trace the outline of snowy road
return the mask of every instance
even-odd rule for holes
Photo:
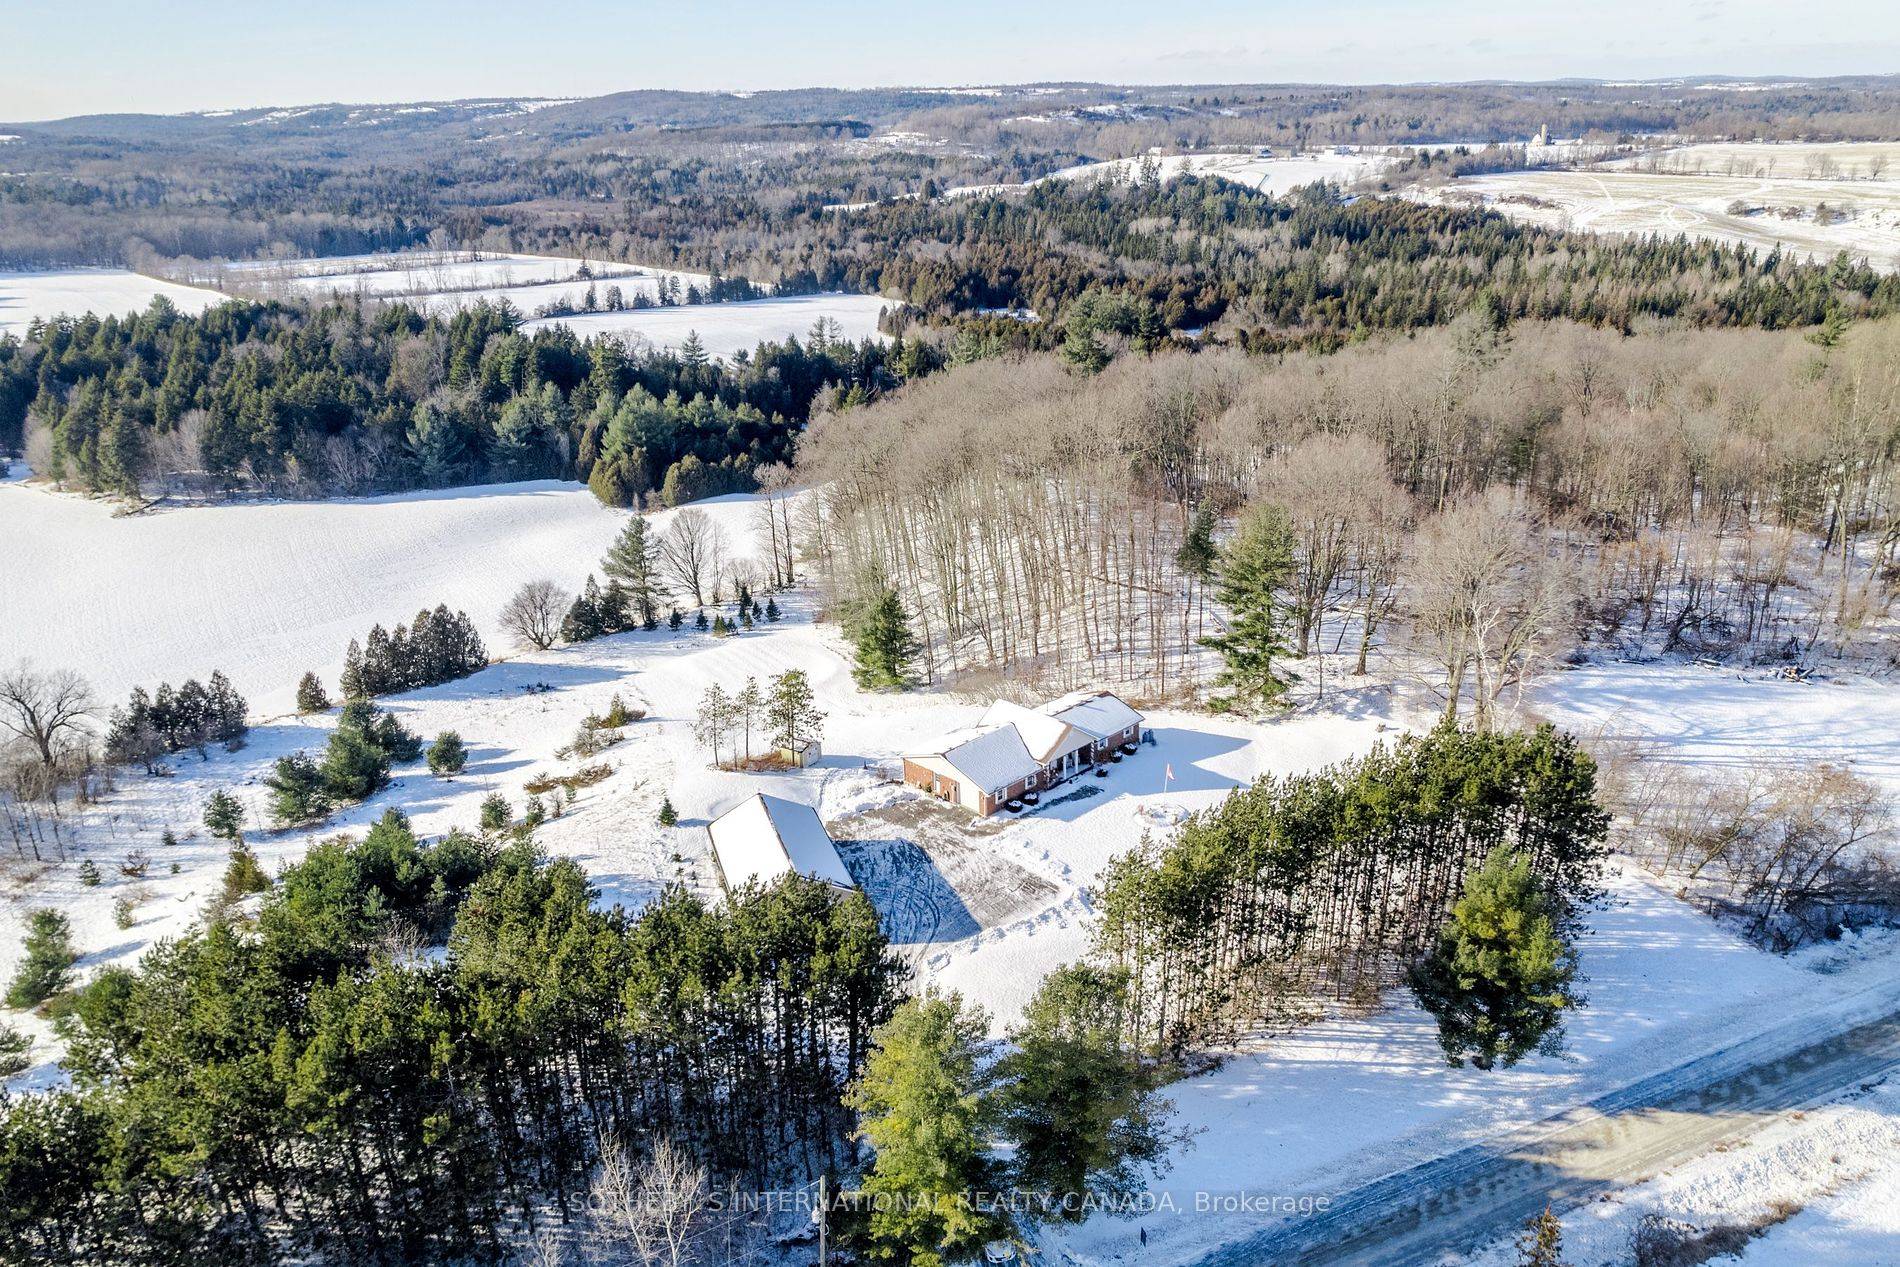
[[[1547,1205],[1563,1209],[1652,1176],[1765,1126],[1784,1112],[1833,1097],[1900,1067],[1900,1011],[1738,1068],[1732,1051],[1688,1063],[1516,1135],[1463,1150],[1377,1181],[1334,1201],[1328,1211],[1296,1223],[1275,1225],[1254,1238],[1201,1259],[1202,1267],[1266,1267],[1270,1265],[1397,1267],[1436,1261],[1511,1234]]]

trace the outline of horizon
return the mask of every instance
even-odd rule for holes
[[[96,20],[79,29],[64,14],[34,8],[12,20],[14,73],[0,84],[0,117],[23,124],[102,114],[174,115],[305,105],[590,98],[640,90],[710,93],[1093,84],[1129,87],[1210,86],[1543,84],[1835,78],[1890,75],[1900,68],[1900,12],[1871,0],[1844,0],[1819,13],[1795,13],[1768,0],[1697,0],[1659,13],[1635,0],[1609,0],[1581,23],[1571,6],[1473,0],[1450,7],[1377,0],[1317,16],[1288,1],[1209,0],[1188,17],[1112,0],[1089,6],[1062,0],[1029,11],[997,0],[971,0],[946,24],[934,12],[894,23],[882,7],[853,0],[791,12],[753,0],[733,0],[714,15],[637,0],[577,0],[564,8],[562,32],[522,36],[520,10],[488,2],[462,5],[423,0],[396,9],[343,0],[314,13],[266,12],[224,0],[200,0],[163,10],[106,0]],[[206,62],[217,73],[179,74],[179,68]],[[506,45],[508,65],[496,66],[495,48]]]

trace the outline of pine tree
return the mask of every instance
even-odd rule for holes
[[[581,591],[573,601],[563,621],[560,632],[562,639],[570,643],[580,643],[600,637],[607,631],[602,612],[602,593],[593,575],[589,574]]]
[[[429,770],[438,776],[447,777],[461,773],[466,764],[467,750],[459,734],[451,729],[440,733],[429,748],[427,755]]]
[[[252,893],[263,892],[271,887],[270,879],[254,852],[239,842],[231,848],[221,890],[224,902],[229,905]]]
[[[479,825],[483,831],[492,834],[505,830],[512,822],[512,811],[505,797],[499,792],[492,792],[482,800],[479,811]]]
[[[1571,987],[1577,971],[1576,952],[1561,933],[1559,905],[1534,873],[1530,858],[1500,845],[1469,876],[1434,949],[1408,975],[1419,1003],[1437,1018],[1441,1045],[1449,1062],[1457,1066],[1467,1060],[1480,1069],[1512,1066],[1532,1051],[1555,1051],[1561,1041],[1563,1013],[1580,1002]]]
[[[772,680],[770,695],[766,705],[766,719],[771,728],[771,741],[776,748],[796,751],[802,743],[818,741],[825,714],[816,708],[814,694],[806,674],[800,670],[789,670]]]
[[[0,1079],[11,1078],[31,1067],[30,1053],[33,1042],[29,1036],[4,1024],[0,1024]]]
[[[77,870],[77,875],[83,887],[97,887],[101,881],[101,874],[97,865],[91,858],[81,860]]]
[[[1215,681],[1230,692],[1212,702],[1222,709],[1245,708],[1276,702],[1286,691],[1287,678],[1275,669],[1275,659],[1287,654],[1278,619],[1276,590],[1292,569],[1292,536],[1284,511],[1267,504],[1252,506],[1243,516],[1239,532],[1220,560],[1218,599],[1230,614],[1226,633],[1204,638],[1202,643],[1220,652],[1226,665]]]
[[[246,810],[236,798],[220,788],[208,799],[203,816],[203,822],[214,838],[235,842],[242,842],[242,825]]]
[[[356,640],[352,639],[346,651],[345,664],[340,677],[339,687],[344,700],[366,698],[371,694],[364,680],[362,651]]]
[[[671,609],[667,621],[668,626],[670,630],[677,631],[680,629],[683,623],[683,615],[677,607]]]
[[[72,980],[72,968],[78,957],[71,944],[70,924],[65,914],[41,907],[28,915],[21,957],[5,997],[7,1006],[19,1009],[35,1007],[64,990]]]
[[[695,723],[695,735],[699,742],[711,751],[715,767],[723,765],[721,755],[735,720],[735,707],[729,695],[715,682],[707,688],[701,699]]]
[[[298,684],[296,695],[296,703],[299,714],[306,715],[327,711],[331,705],[321,679],[312,671],[304,674]]]
[[[886,587],[872,600],[852,631],[855,648],[853,676],[859,685],[866,689],[894,688],[905,689],[910,685],[910,666],[919,653],[920,647],[911,632],[907,615],[896,590]]]
[[[998,1215],[981,1207],[973,1195],[989,1189],[992,1168],[985,1149],[992,1123],[981,1057],[987,1024],[980,1010],[965,1009],[959,995],[940,995],[933,989],[903,1005],[875,1034],[873,1050],[845,1099],[860,1118],[858,1136],[875,1149],[875,1159],[859,1186],[870,1212],[863,1227],[863,1247],[870,1260],[914,1267],[943,1267],[973,1253],[1005,1228]]]
[[[764,617],[767,622],[776,623],[781,619],[781,613],[773,598],[768,597],[764,611]]]
[[[264,782],[270,790],[272,817],[282,827],[316,820],[328,813],[331,805],[322,771],[306,753],[295,753],[279,759]]]
[[[1023,1024],[1012,1036],[1015,1048],[998,1063],[1002,1132],[1011,1142],[1011,1187],[1040,1198],[1042,1218],[1059,1222],[1081,1222],[1093,1209],[1084,1198],[1127,1199],[1142,1190],[1142,1173],[1162,1166],[1169,1141],[1161,1126],[1171,1107],[1154,1089],[1159,1080],[1149,1074],[1138,1053],[1125,1043],[1126,976],[1122,972],[1089,966],[1065,966],[1046,977],[1024,1014]]]
[[[742,689],[732,697],[735,720],[741,732],[745,760],[750,761],[752,756],[752,740],[754,732],[761,721],[766,701],[756,677],[748,676]]]
[[[670,828],[676,826],[678,822],[678,815],[669,797],[664,796],[658,815],[659,825]]]
[[[704,609],[697,609],[695,615],[695,627],[698,631],[705,632],[708,628],[708,621]]]

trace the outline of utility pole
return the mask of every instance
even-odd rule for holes
[[[828,1228],[827,1185],[826,1178],[822,1173],[818,1180],[818,1203],[814,1213],[814,1218],[818,1225],[819,1233],[819,1267],[828,1267],[828,1243],[827,1238]]]

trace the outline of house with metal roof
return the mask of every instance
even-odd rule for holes
[[[1140,739],[1142,716],[1109,691],[1081,691],[1032,709],[1007,701],[994,702],[975,726],[953,732],[903,758],[905,782],[984,817],[1025,796],[1032,798],[1107,759],[1119,749],[1131,750]]]
[[[821,820],[812,806],[761,793],[753,795],[714,819],[707,828],[719,881],[728,892],[754,882],[768,886],[793,873],[848,889],[856,886]]]

